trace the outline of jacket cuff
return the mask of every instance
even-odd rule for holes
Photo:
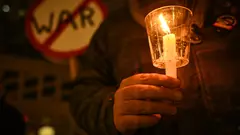
[[[105,120],[106,128],[108,131],[109,135],[121,135],[120,132],[118,132],[116,128],[114,123],[113,110],[114,100],[114,96],[115,92],[111,92],[108,96],[106,100],[106,105],[107,103],[105,118],[106,118]]]

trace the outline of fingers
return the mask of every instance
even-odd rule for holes
[[[116,92],[114,96],[114,123],[118,131],[122,133],[133,132],[140,128],[150,127],[158,123],[161,118],[161,115],[174,115],[177,111],[176,107],[172,106],[169,102],[164,102],[169,100],[178,101],[182,100],[182,95],[180,91],[174,90],[180,87],[180,80],[166,76],[161,74],[153,73],[148,74],[144,73],[145,74],[138,74],[128,78],[124,79],[121,83],[119,88]]]
[[[170,105],[162,102],[147,101],[141,100],[131,100],[127,101],[123,102],[125,103],[119,104],[122,109],[121,109],[119,113],[122,115],[148,115],[157,114],[168,115],[172,115],[176,114],[177,110],[176,107]]]
[[[172,90],[167,88],[154,86],[150,85],[145,85],[137,84],[139,85],[134,85],[125,87],[118,91],[117,92],[118,96],[123,99],[126,100],[147,100],[145,99],[154,100],[164,100],[162,99],[170,100],[179,101],[182,99],[182,95],[180,91],[176,90]]]
[[[137,74],[128,78],[124,79],[121,84],[120,87],[121,88],[132,85],[141,84],[153,85],[157,86],[161,86],[169,88],[176,88],[180,86],[180,81],[177,79],[163,75],[155,73],[148,73],[150,74],[145,73],[143,74]]]
[[[122,121],[122,126],[124,127],[128,127],[129,130],[135,130],[141,128],[149,127],[153,126],[158,123],[159,120],[160,119],[154,116],[148,115],[150,116],[146,115],[126,115],[121,117]]]

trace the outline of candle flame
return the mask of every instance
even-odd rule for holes
[[[170,32],[171,34],[170,30],[169,25],[168,27],[167,23],[162,14],[161,13],[159,17],[161,24],[161,26],[164,32],[169,34]]]

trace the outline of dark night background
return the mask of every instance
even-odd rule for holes
[[[69,67],[66,62],[52,61],[45,57],[38,51],[33,48],[28,39],[25,33],[25,18],[28,10],[37,0],[0,0],[0,80],[0,98],[1,96],[0,105],[0,135],[21,135],[21,123],[25,121],[26,125],[27,135],[36,135],[38,130],[45,125],[49,125],[54,128],[57,135],[84,135],[84,132],[78,129],[70,116],[67,101],[72,89],[72,81],[69,76]],[[109,13],[122,7],[126,3],[122,0],[105,0],[101,1],[106,5]],[[3,93],[5,93],[7,97],[2,97]]]
[[[69,113],[68,104],[68,97],[72,89],[72,81],[69,76],[69,67],[65,62],[50,61],[39,52],[32,47],[25,33],[25,16],[28,10],[36,0],[0,0],[0,79],[0,98],[3,93],[7,93],[6,97],[0,101],[0,135],[9,135],[10,130],[5,128],[8,125],[13,126],[14,121],[12,117],[6,117],[4,116],[15,112],[15,116],[19,118],[16,109],[20,111],[22,116],[20,116],[27,126],[27,135],[35,135],[40,127],[44,125],[49,125],[55,128],[57,135],[85,135],[85,133],[77,128]],[[217,0],[206,19],[211,23],[216,17],[224,12],[228,12],[226,5],[226,0]],[[107,7],[109,13],[113,12],[126,4],[126,0],[101,0]],[[5,110],[10,109],[10,112]],[[238,0],[235,0],[237,4]],[[14,107],[14,109],[10,108]]]

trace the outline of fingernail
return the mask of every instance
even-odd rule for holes
[[[161,118],[161,115],[159,114],[154,114],[152,115],[159,119]]]
[[[182,93],[178,91],[176,91],[175,90],[174,95],[176,99],[177,100],[181,100],[182,98]]]

